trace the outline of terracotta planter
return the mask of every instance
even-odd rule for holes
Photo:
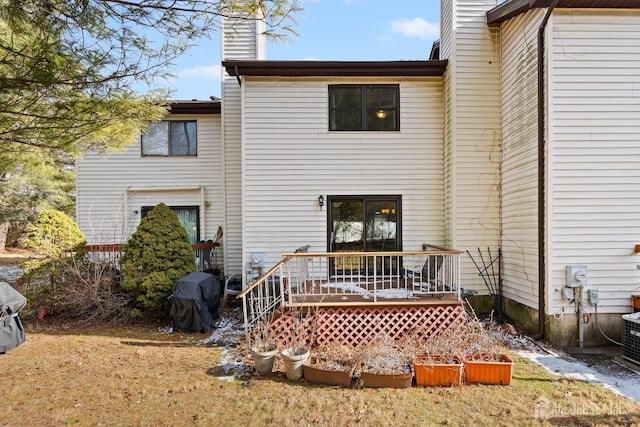
[[[640,295],[631,295],[632,300],[633,312],[635,313],[640,312]]]
[[[507,355],[499,354],[499,362],[485,354],[471,355],[464,362],[465,381],[468,383],[474,383],[494,385],[510,385],[512,377],[513,366],[513,362]]]
[[[439,356],[417,355],[413,357],[413,366],[417,385],[434,386],[445,386],[460,385],[462,380],[463,364],[457,359],[450,360],[445,360]]]
[[[351,375],[350,371],[332,370],[318,368],[305,364],[303,367],[303,374],[306,381],[317,384],[323,384],[328,385],[349,387],[351,384]]]
[[[251,352],[254,363],[255,368],[257,373],[262,376],[269,375],[272,371],[274,363],[278,350],[275,344],[271,344],[265,349],[251,349]]]
[[[363,387],[372,388],[406,388],[411,387],[413,378],[413,373],[382,374],[366,372],[362,371],[360,379]]]
[[[303,366],[310,354],[308,349],[300,347],[291,347],[293,348],[288,348],[282,351],[281,354],[285,367],[285,372],[287,379],[295,381],[301,379],[303,375]]]

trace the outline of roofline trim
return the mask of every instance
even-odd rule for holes
[[[167,109],[170,114],[221,114],[221,101],[170,101]]]
[[[487,20],[487,24],[491,25],[495,25],[505,21],[522,13],[526,12],[532,8],[532,3],[528,0],[514,0],[510,1],[507,1],[490,10],[486,14]]]
[[[404,61],[290,61],[268,60],[231,60],[221,62],[229,76],[270,76],[293,77],[322,76],[443,76],[448,61],[430,61],[426,60]]]

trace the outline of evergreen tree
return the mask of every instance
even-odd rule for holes
[[[144,217],[130,239],[123,248],[121,287],[136,298],[137,306],[141,312],[151,315],[163,317],[168,316],[170,307],[169,297],[175,282],[189,273],[196,271],[195,255],[189,242],[186,230],[183,228],[174,212],[161,202]]]
[[[57,180],[55,169],[73,165],[75,160],[91,150],[98,152],[120,150],[137,141],[149,122],[159,120],[166,114],[173,61],[203,40],[213,38],[219,29],[219,17],[253,17],[264,22],[267,34],[277,38],[293,32],[289,22],[300,9],[299,0],[0,0],[0,184],[4,190],[13,187],[8,196],[0,189],[0,197],[5,200],[14,195],[28,199],[40,190],[20,181],[35,165],[48,168],[42,179]],[[34,204],[28,200],[0,206],[0,225],[9,222],[14,226],[19,217],[32,216]],[[143,95],[138,92],[146,88],[152,89]],[[22,206],[18,213],[11,206]]]
[[[34,250],[39,257],[35,260],[29,261],[24,264],[26,277],[31,277],[39,273],[48,273],[52,284],[56,283],[60,278],[66,264],[81,251],[86,243],[84,235],[73,219],[64,213],[53,209],[49,209],[40,213],[32,224],[28,227],[27,236],[24,243],[25,247]]]

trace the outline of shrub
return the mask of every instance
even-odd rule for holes
[[[81,252],[86,242],[83,234],[73,219],[60,211],[50,209],[40,213],[32,224],[28,227],[27,236],[24,242],[25,247],[34,251],[37,255],[38,259],[28,261],[23,264],[25,271],[24,276],[29,280],[40,274],[48,274],[52,285],[62,280],[64,268]]]
[[[123,246],[121,287],[135,297],[138,308],[142,314],[164,317],[168,315],[170,306],[168,298],[176,281],[182,277],[196,270],[195,255],[188,240],[187,232],[181,225],[177,217],[164,203],[160,203],[144,217],[128,242]]]

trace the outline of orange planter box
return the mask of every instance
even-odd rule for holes
[[[469,359],[464,361],[465,381],[468,383],[474,383],[494,385],[510,385],[512,377],[513,366],[513,362],[507,355],[499,354],[500,360],[496,361],[484,354],[470,356]]]
[[[451,361],[454,363],[446,362],[439,356],[417,355],[413,357],[413,364],[415,375],[417,385],[434,386],[445,386],[460,385],[462,380],[463,364],[457,360]]]

